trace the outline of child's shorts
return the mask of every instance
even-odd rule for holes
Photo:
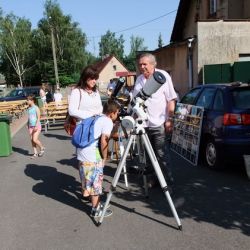
[[[82,184],[82,189],[87,190],[90,195],[98,195],[102,194],[103,171],[103,165],[102,161],[96,163],[92,162],[80,162],[79,170],[81,182]]]
[[[31,126],[27,129],[29,129],[29,133],[30,135],[33,134],[35,126]],[[39,131],[40,132],[42,128],[40,124],[38,127],[37,125],[37,131]]]

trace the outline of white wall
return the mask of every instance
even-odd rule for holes
[[[250,22],[227,22],[219,21],[217,22],[198,22],[198,73],[202,69],[203,65],[208,64],[215,64],[232,63],[239,60],[239,54],[250,54]]]

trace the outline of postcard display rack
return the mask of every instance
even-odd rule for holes
[[[202,121],[204,109],[203,107],[195,106],[181,103],[177,103],[174,118],[174,125],[171,142],[171,149],[181,156],[194,165],[198,164],[199,149],[201,132],[202,126]]]

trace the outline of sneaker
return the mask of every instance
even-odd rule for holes
[[[40,157],[42,157],[43,156],[45,152],[45,148],[42,148],[38,155]]]
[[[101,217],[103,212],[103,208],[99,208],[99,209],[95,211],[93,209],[91,212],[90,216],[93,217],[97,218]],[[104,215],[104,217],[108,217],[112,215],[113,212],[111,211],[113,210],[107,209]]]

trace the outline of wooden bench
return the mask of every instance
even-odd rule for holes
[[[48,103],[45,108],[41,108],[41,122],[44,127],[44,131],[47,132],[50,127],[51,129],[51,125],[62,125],[64,122],[65,121],[68,110],[68,104],[67,100],[63,100],[60,104],[53,102]]]
[[[12,116],[13,119],[20,118],[26,111],[28,107],[26,100],[21,100],[17,101],[10,101],[0,102],[0,113],[5,113],[11,116]]]

